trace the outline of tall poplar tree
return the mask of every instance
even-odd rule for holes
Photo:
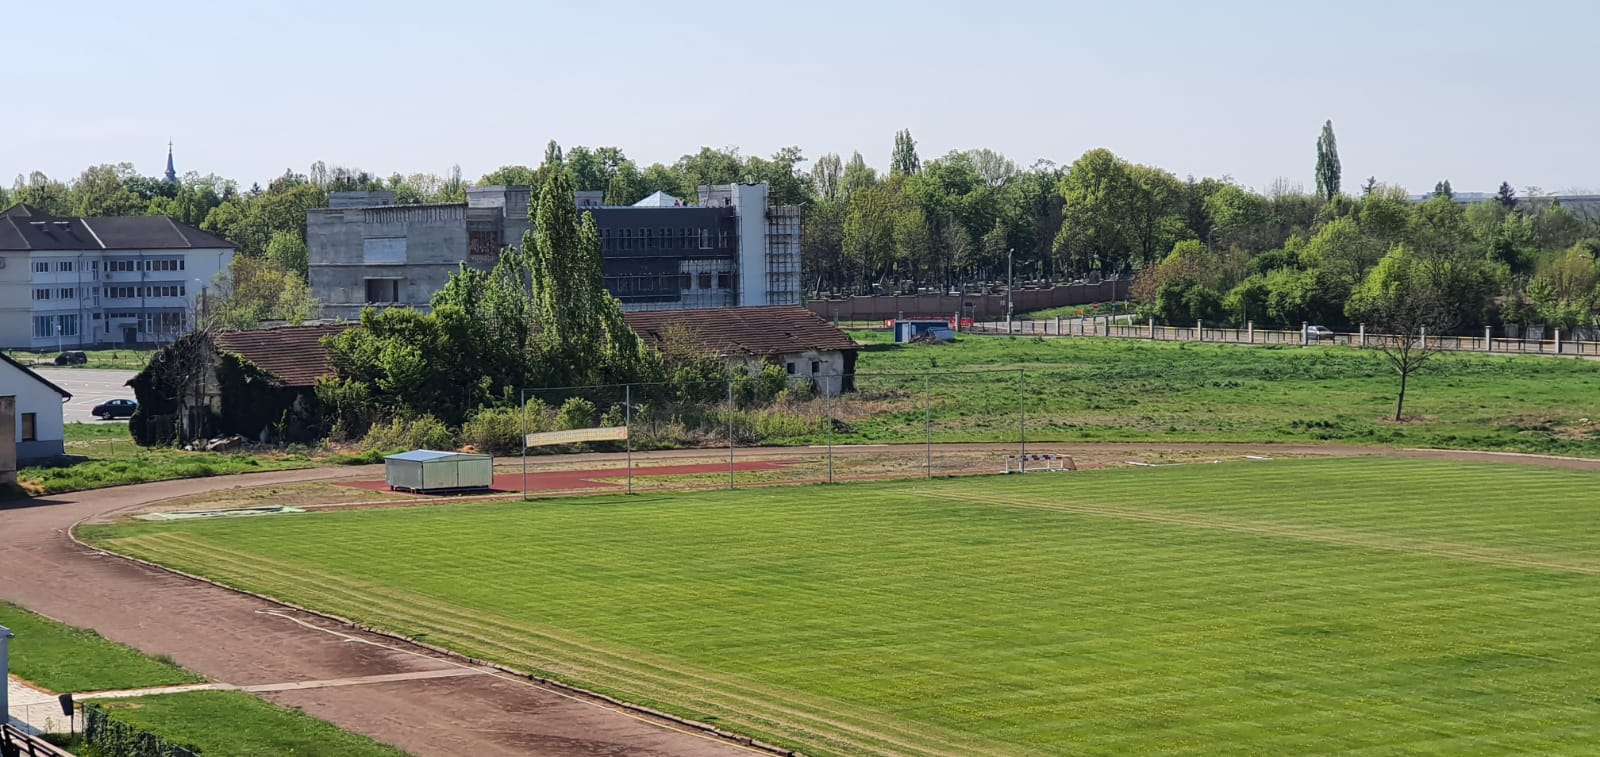
[[[891,175],[914,175],[920,172],[921,168],[920,158],[916,149],[916,143],[909,130],[905,129],[896,133],[894,149],[891,162]]]
[[[1325,202],[1330,202],[1340,194],[1341,168],[1332,122],[1328,120],[1324,125],[1317,144],[1316,179],[1317,195]]]

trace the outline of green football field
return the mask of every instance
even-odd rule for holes
[[[1596,753],[1600,743],[1600,477],[1533,466],[1364,459],[1270,461],[893,483],[326,512],[258,518],[95,528],[92,538],[109,547],[436,643],[820,754],[1269,754],[1365,751],[1372,753]]]

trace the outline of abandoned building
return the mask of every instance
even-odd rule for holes
[[[574,199],[581,211],[591,213],[601,233],[604,285],[630,311],[800,304],[800,208],[770,205],[766,183],[699,187],[698,205],[658,192],[631,206],[603,206],[600,192],[577,192]],[[461,263],[484,269],[492,268],[503,248],[520,244],[530,224],[528,210],[531,191],[528,186],[488,186],[469,189],[465,203],[396,205],[394,192],[336,192],[329,195],[329,207],[306,211],[310,285],[326,317],[355,319],[366,306],[425,308]]]
[[[129,381],[140,407],[130,422],[130,432],[142,444],[160,444],[236,434],[254,442],[303,442],[320,438],[322,417],[314,389],[319,378],[332,374],[321,339],[348,329],[354,324],[340,323],[216,332],[192,332],[155,354],[146,368]]]
[[[626,313],[627,324],[648,344],[659,349],[672,329],[680,329],[700,348],[714,353],[732,366],[744,365],[757,366],[768,364],[781,366],[789,376],[813,381],[819,391],[832,396],[854,390],[854,376],[859,346],[845,333],[820,316],[800,305],[740,308],[663,311],[639,311]]]

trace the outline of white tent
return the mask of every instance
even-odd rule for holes
[[[682,201],[675,197],[661,191],[657,191],[649,196],[635,203],[632,207],[675,207],[683,205]]]

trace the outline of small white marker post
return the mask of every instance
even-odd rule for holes
[[[0,625],[0,680],[0,696],[0,727],[9,723],[9,694],[8,690],[9,672],[8,641],[15,635],[8,629]]]

